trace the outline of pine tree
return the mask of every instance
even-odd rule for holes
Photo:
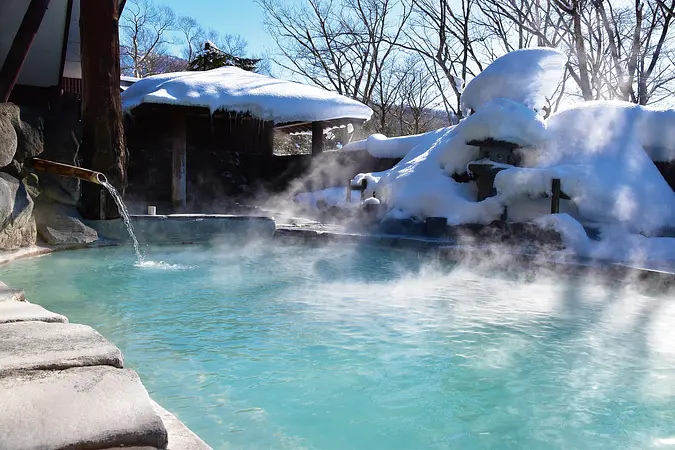
[[[253,72],[257,70],[257,66],[261,59],[250,58],[246,58],[235,56],[221,50],[211,42],[207,41],[200,52],[189,63],[188,69],[192,71],[204,71],[227,66],[231,66],[238,67],[244,70]]]

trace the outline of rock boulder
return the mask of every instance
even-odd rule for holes
[[[39,155],[43,152],[44,145],[43,128],[43,120],[41,116],[34,111],[21,109],[20,122],[14,126],[17,134],[18,141],[17,150],[15,157],[22,164],[25,159],[35,157]]]
[[[32,213],[34,204],[25,186],[22,182],[6,173],[0,173],[0,250],[13,250],[23,247],[35,244],[37,235],[35,221]]]
[[[10,103],[0,103],[0,166],[4,167],[9,165],[14,158],[21,165],[26,158],[34,157],[43,152],[43,119],[39,114],[29,109],[22,112],[18,106]],[[2,143],[4,134],[6,139],[11,134],[7,131],[9,127],[13,128],[15,145],[13,151]],[[4,127],[5,132],[1,131]]]
[[[40,157],[53,161],[78,166],[79,139],[78,135],[80,127],[77,105],[62,104],[57,106],[46,115],[44,126],[44,151]],[[77,205],[80,195],[80,180],[68,178],[41,172],[40,177],[40,185],[43,195],[57,202],[73,206]]]
[[[10,120],[6,117],[0,114],[0,168],[9,165],[12,161],[15,155],[17,148],[17,143],[18,141],[17,134]]]
[[[37,225],[37,231],[40,237],[46,242],[53,245],[66,244],[91,243],[98,239],[98,235],[95,230],[83,224],[80,215],[74,207],[58,203],[46,197],[41,196],[36,200],[35,211],[35,217]]]

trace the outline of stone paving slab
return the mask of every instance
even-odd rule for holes
[[[168,450],[213,450],[203,441],[194,433],[183,424],[178,418],[158,404],[152,400],[154,409],[161,417],[168,432]]]
[[[64,369],[81,366],[107,365],[119,368],[123,368],[123,357],[121,351],[92,328],[85,325],[65,323],[52,323],[32,321],[0,324],[0,377],[10,372],[23,370],[58,369]]]
[[[60,322],[65,323],[69,321],[65,316],[51,312],[41,306],[24,301],[0,301],[0,324],[18,322],[31,321],[54,322]]]
[[[167,431],[160,417],[154,410],[150,398],[135,372],[128,369],[119,369],[108,366],[81,367],[60,371],[32,371],[17,375],[0,378],[0,441],[3,450],[36,449],[46,450],[67,449],[98,449],[118,447],[145,447],[166,448],[168,441]]]

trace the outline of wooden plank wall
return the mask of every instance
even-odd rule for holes
[[[212,118],[207,109],[196,113],[192,107],[186,122],[186,157],[187,210],[213,213],[222,204],[227,204],[229,199],[264,192],[280,192],[285,190],[293,180],[304,175],[311,169],[316,187],[341,186],[358,172],[382,170],[392,167],[398,160],[386,160],[374,158],[366,153],[353,155],[336,152],[327,152],[314,156],[310,154],[279,156],[273,154],[274,127],[272,123],[258,120],[249,116],[218,111]],[[171,206],[171,178],[172,170],[171,133],[168,128],[172,114],[171,107],[157,108],[147,108],[143,105],[126,118],[126,132],[129,151],[129,185],[127,196],[131,203],[139,202],[139,212],[149,204],[158,205],[160,214]],[[317,166],[326,170],[316,170]]]

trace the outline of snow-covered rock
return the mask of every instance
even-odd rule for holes
[[[552,49],[536,49],[529,51],[518,51],[498,59],[467,86],[462,97],[463,104],[476,111],[455,126],[415,136],[388,139],[379,135],[345,146],[379,155],[402,156],[401,162],[384,172],[358,174],[352,181],[356,186],[366,179],[366,196],[375,191],[388,210],[386,218],[405,219],[424,219],[428,217],[446,217],[448,224],[489,223],[499,218],[507,206],[510,220],[534,223],[541,228],[554,230],[562,235],[568,249],[579,255],[620,261],[675,260],[675,239],[654,237],[662,229],[675,227],[675,194],[652,161],[675,161],[675,110],[661,111],[623,102],[586,102],[559,112],[544,120],[535,112],[552,90],[565,62],[564,56]],[[494,182],[496,195],[477,203],[475,182],[459,183],[452,175],[467,172],[467,165],[479,159],[479,149],[467,142],[489,138],[511,142],[520,145],[521,167],[503,165]],[[561,200],[561,210],[567,214],[549,214],[552,181],[560,178],[562,190],[571,200]],[[588,238],[583,225],[601,229],[601,240],[597,242]]]
[[[563,53],[551,48],[531,48],[514,51],[506,54],[494,61],[467,84],[462,93],[460,101],[462,110],[467,112],[472,109],[477,111],[487,102],[496,98],[507,98],[522,104],[532,109],[539,110],[546,105],[546,98],[553,94],[563,74],[567,58]]]
[[[369,107],[353,99],[316,87],[273,78],[234,67],[224,67],[207,71],[183,72],[161,74],[141,79],[130,86],[122,93],[122,105],[124,110],[128,111],[143,103],[154,103],[206,107],[212,111],[225,110],[250,113],[259,118],[280,123],[300,121],[323,121],[341,118],[350,118],[362,120],[369,120],[373,112]]]
[[[654,135],[658,132],[652,127],[660,121],[650,121],[651,117],[659,117],[658,113],[622,102],[587,102],[552,115],[547,121],[549,138],[548,143],[528,161],[529,165],[540,169],[561,180],[562,188],[578,206],[580,215],[586,220],[607,223],[617,223],[633,231],[649,234],[662,227],[675,224],[675,194],[644,150],[645,145],[659,141]],[[509,174],[498,174],[503,177]]]
[[[536,207],[522,208],[523,203],[533,203],[551,193],[552,178],[560,178],[563,191],[572,199],[576,218],[590,222],[620,225],[629,231],[650,234],[661,228],[675,224],[675,194],[644,151],[641,143],[655,140],[637,120],[630,121],[626,118],[641,115],[647,117],[658,113],[624,105],[599,103],[572,108],[554,115],[545,122],[532,110],[508,99],[495,99],[484,104],[482,108],[455,127],[443,129],[415,137],[412,141],[418,143],[398,164],[388,171],[374,174],[360,174],[352,180],[355,185],[367,179],[367,195],[375,190],[391,209],[390,213],[397,217],[446,217],[451,224],[473,222],[486,223],[499,218],[504,206],[514,206],[520,211],[529,211],[518,219],[529,220],[547,212],[549,205],[545,202],[538,202]],[[467,164],[478,159],[478,149],[466,142],[489,138],[514,142],[522,147],[523,167],[507,167],[497,174],[495,181],[497,196],[476,203],[474,183],[458,183],[450,176],[466,171]],[[391,139],[393,147],[400,147],[401,138]],[[388,140],[377,139],[378,146],[385,148]]]

